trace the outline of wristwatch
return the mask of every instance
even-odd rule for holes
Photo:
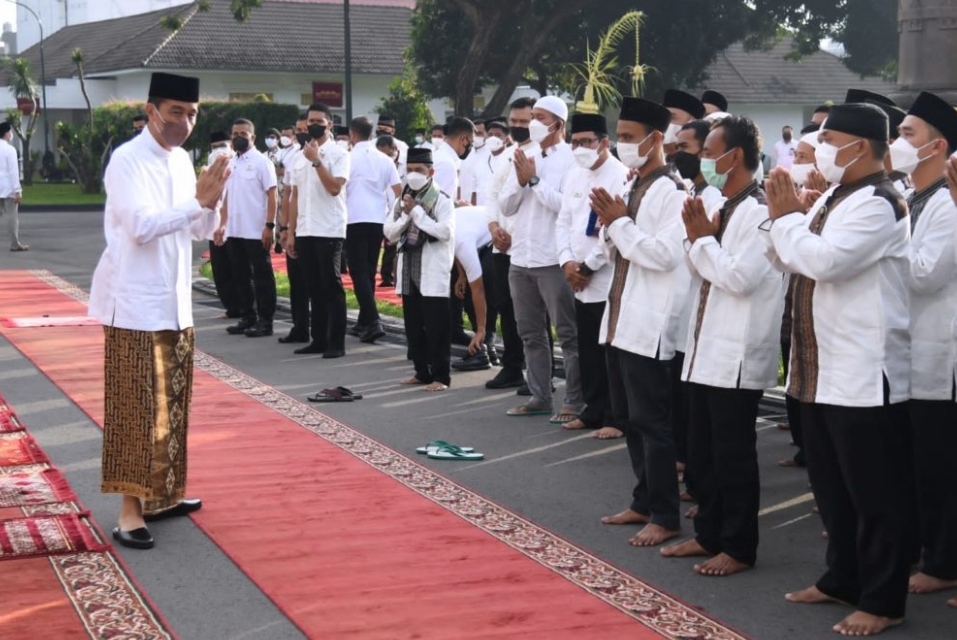
[[[529,179],[528,184],[531,187],[533,187],[540,183],[540,179],[536,174]]]
[[[273,230],[275,227],[276,226],[274,222],[266,222],[265,225],[265,227],[271,230]]]
[[[316,160],[312,162],[312,166],[315,168],[320,166],[322,164],[322,160],[321,158],[317,158]]]

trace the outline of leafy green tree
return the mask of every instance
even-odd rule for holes
[[[33,107],[26,120],[19,109],[8,109],[7,114],[7,119],[21,143],[24,180],[25,184],[32,185],[36,166],[36,159],[31,152],[31,142],[34,135],[39,121],[40,103],[38,85],[31,72],[28,59],[23,58],[16,58],[10,64],[11,76],[9,89],[15,98],[32,100]]]
[[[416,129],[428,129],[432,124],[432,114],[429,108],[424,95],[417,85],[414,75],[408,71],[401,76],[396,77],[389,86],[389,95],[382,99],[375,109],[378,114],[386,114],[396,119],[396,136],[401,140],[412,140]]]

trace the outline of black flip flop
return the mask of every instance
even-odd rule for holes
[[[362,399],[362,394],[356,394],[344,387],[339,387],[330,389],[324,389],[314,394],[306,397],[311,402],[321,403],[338,402],[350,402]]]

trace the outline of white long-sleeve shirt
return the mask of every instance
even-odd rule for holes
[[[955,234],[957,230],[957,208],[945,186],[932,195],[917,218],[909,248],[910,327],[912,364],[911,373],[912,398],[923,400],[950,400],[957,377],[957,335],[954,331],[957,320],[957,267],[955,247]],[[913,194],[912,188],[906,195]]]
[[[564,141],[544,151],[525,152],[529,158],[534,160],[539,183],[535,186],[519,184],[516,170],[511,170],[499,198],[499,204],[503,215],[515,218],[512,229],[511,264],[525,269],[558,265],[558,254],[554,239],[556,220],[562,205],[565,177],[571,168],[577,165],[569,145]]]
[[[454,225],[453,206],[450,198],[440,193],[434,209],[435,219],[429,216],[421,205],[416,205],[408,214],[403,211],[397,219],[393,212],[388,216],[383,229],[384,236],[391,242],[397,242],[412,221],[422,231],[436,239],[435,241],[426,241],[421,247],[422,255],[419,289],[422,296],[429,297],[450,297],[450,276],[454,261]],[[396,291],[399,295],[410,293],[402,290],[404,262],[404,252],[399,252],[396,270]],[[395,206],[401,208],[401,200]]]
[[[598,303],[606,301],[613,274],[613,265],[609,265],[597,227],[594,236],[585,235],[591,213],[590,198],[592,189],[602,187],[611,194],[627,197],[628,170],[619,160],[609,155],[605,162],[595,170],[577,166],[571,169],[566,177],[561,210],[558,215],[555,234],[559,264],[563,265],[570,261],[583,263],[593,271],[587,286],[581,291],[575,293],[575,298],[584,303]]]
[[[776,386],[777,380],[781,320],[784,303],[783,279],[766,258],[764,241],[758,227],[767,217],[767,207],[753,195],[740,202],[731,217],[720,241],[713,236],[700,238],[687,248],[692,279],[690,316],[682,377],[684,381],[721,388],[764,389]],[[698,319],[702,288],[707,280],[710,284],[699,328]],[[708,211],[709,219],[720,209],[721,204]]]
[[[107,246],[95,270],[90,293],[89,314],[107,326],[144,331],[180,330],[193,326],[191,293],[192,271],[192,241],[207,238],[218,225],[218,215],[212,209],[204,209],[196,199],[196,175],[188,153],[179,147],[168,152],[159,145],[150,132],[145,132],[115,150],[103,179],[106,192],[104,227]]]
[[[793,212],[774,221],[765,237],[769,257],[777,268],[793,274],[801,274],[814,281],[811,309],[805,311],[813,326],[798,327],[798,310],[792,308],[792,354],[798,346],[798,331],[813,331],[816,348],[815,353],[804,354],[805,360],[816,361],[816,386],[813,393],[813,403],[853,407],[881,406],[884,402],[884,379],[888,382],[890,403],[900,403],[909,399],[911,363],[908,298],[909,258],[909,219],[897,193],[888,181],[861,187],[831,208],[821,235],[812,234],[810,226],[819,210],[838,186],[830,187],[805,216]],[[789,386],[796,373],[793,366],[789,372]]]
[[[448,145],[444,144],[432,151],[434,173],[433,180],[440,190],[446,193],[454,203],[458,195],[460,181],[459,176],[462,161]]]
[[[487,214],[488,224],[496,223],[503,229],[511,235],[515,216],[504,216],[498,199],[510,175],[514,173],[514,154],[516,149],[521,148],[526,155],[534,154],[539,147],[536,143],[528,142],[523,146],[509,146],[499,155],[489,170],[494,172],[487,186],[488,193],[485,197],[485,203]],[[493,248],[493,253],[501,253],[497,248]],[[510,248],[506,253],[510,256],[512,252]],[[478,200],[481,201],[482,197],[480,193]]]
[[[618,301],[614,302],[614,286],[610,292],[602,323],[600,342],[635,354],[666,361],[672,359],[680,346],[678,340],[683,309],[691,282],[682,242],[686,236],[681,214],[687,195],[682,182],[673,174],[666,174],[654,180],[643,197],[634,220],[626,216],[603,228],[601,234],[612,268],[619,254],[626,262],[627,275]],[[619,309],[614,334],[609,342],[609,325],[614,305]]]
[[[16,149],[5,140],[0,139],[0,198],[8,198],[13,197],[22,191],[20,180],[18,156]]]

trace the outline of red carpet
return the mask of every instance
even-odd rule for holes
[[[738,639],[743,637],[647,585],[351,429],[201,353],[197,355],[196,385],[190,435],[190,494],[203,497],[206,505],[193,519],[308,637],[316,638],[427,638],[464,640],[470,638],[691,638]],[[102,330],[82,328],[2,329],[1,332],[98,423],[102,413]],[[0,273],[0,306],[13,315],[82,314],[83,306],[26,272]]]
[[[15,460],[9,456],[0,467],[0,603],[0,637],[4,640],[34,640],[38,638],[90,640],[133,638],[147,640],[174,640],[175,636],[164,629],[165,624],[128,576],[127,571],[111,552],[64,477],[46,463],[47,458],[34,440],[25,431],[11,435],[30,445],[25,449],[31,453],[26,465],[9,465]],[[0,414],[10,423],[24,430],[24,425],[4,398],[0,395]]]

